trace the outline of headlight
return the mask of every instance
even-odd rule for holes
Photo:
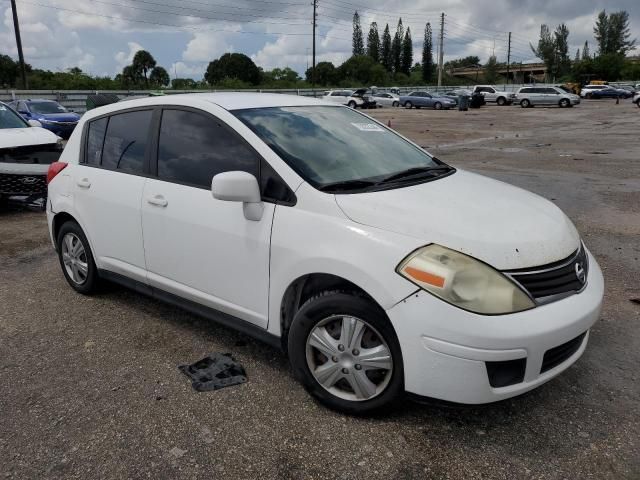
[[[495,269],[471,257],[436,244],[431,244],[414,252],[401,262],[396,271],[411,282],[449,303],[469,311],[482,314],[502,314],[518,312],[532,308],[536,305],[517,285]]]

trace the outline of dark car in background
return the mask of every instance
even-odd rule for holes
[[[75,128],[80,118],[77,113],[71,112],[57,102],[52,100],[40,99],[27,99],[25,100],[17,100],[9,104],[13,109],[17,111],[27,120],[36,120],[41,123],[43,128],[49,130],[64,139],[68,139]]]

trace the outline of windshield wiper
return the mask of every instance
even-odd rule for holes
[[[356,179],[352,179],[354,180],[349,180],[330,183],[318,187],[319,190],[325,192],[330,192],[344,190],[357,190],[377,185],[377,182],[366,180]]]
[[[417,176],[421,176],[425,174],[429,174],[433,172],[446,172],[451,170],[454,168],[447,165],[437,165],[439,166],[423,167],[413,167],[393,174],[377,182],[377,184],[381,184],[388,183],[398,180]]]

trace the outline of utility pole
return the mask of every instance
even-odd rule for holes
[[[11,4],[13,16],[14,27],[19,60],[21,71],[22,83],[24,89],[28,89],[28,85],[26,75],[26,71],[23,53],[19,25],[17,10],[15,0],[11,0]]]
[[[313,32],[312,55],[312,73],[311,77],[313,94],[315,98],[316,67],[316,40],[317,8],[318,0],[313,0]]]
[[[508,32],[508,43],[507,64],[507,84],[511,83],[510,82],[510,73],[511,45],[511,40],[512,32]]]
[[[443,66],[444,44],[444,27],[445,15],[443,12],[441,15],[440,42],[439,49],[438,74],[438,87],[442,86]]]

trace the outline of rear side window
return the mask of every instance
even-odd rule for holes
[[[101,165],[102,150],[108,119],[107,117],[90,122],[88,126],[87,139],[87,146],[85,156],[85,163],[89,165]]]
[[[114,115],[109,118],[102,155],[102,164],[104,168],[134,173],[144,173],[144,162],[147,145],[148,134],[152,116],[152,110],[128,112]]]
[[[528,94],[532,93],[533,89],[529,88],[522,88],[520,91],[520,93],[524,94]]]
[[[213,176],[221,172],[240,170],[259,176],[259,157],[240,137],[211,116],[188,111],[163,109],[158,146],[158,177],[164,180],[187,184],[210,189]]]

